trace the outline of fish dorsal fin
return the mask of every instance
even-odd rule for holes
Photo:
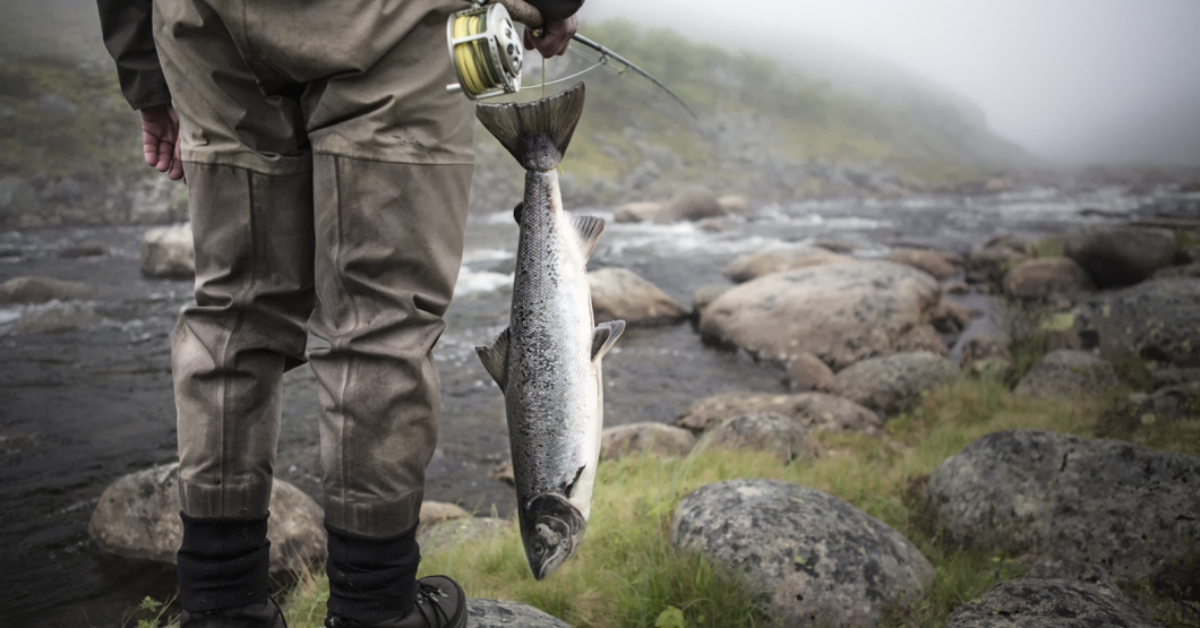
[[[592,361],[599,361],[611,348],[622,334],[626,325],[625,321],[621,320],[616,320],[598,324],[594,330],[592,348]]]
[[[507,327],[497,337],[490,346],[476,346],[475,350],[485,369],[493,378],[503,391],[505,387],[505,375],[510,333]]]
[[[598,242],[599,238],[605,227],[605,221],[600,218],[584,215],[578,215],[572,214],[570,219],[580,243],[580,249],[586,259],[590,258]]]

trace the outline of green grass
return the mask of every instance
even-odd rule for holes
[[[885,625],[897,627],[940,627],[956,606],[977,597],[996,584],[1019,575],[1023,567],[1010,556],[988,551],[962,551],[941,541],[916,496],[923,481],[937,465],[983,435],[1005,429],[1043,429],[1092,436],[1102,409],[1100,403],[1063,403],[1011,397],[1003,383],[987,378],[962,382],[930,395],[917,410],[889,421],[886,438],[826,433],[819,435],[828,451],[819,458],[780,465],[773,458],[744,451],[701,450],[679,460],[637,455],[601,465],[587,538],[579,553],[543,583],[532,580],[516,530],[437,552],[424,558],[420,574],[446,573],[460,581],[471,596],[516,600],[542,609],[579,628],[653,627],[663,617],[663,623],[713,627],[768,626],[772,624],[756,614],[756,590],[698,556],[677,553],[669,547],[669,524],[675,508],[685,494],[711,482],[743,478],[769,478],[798,483],[836,495],[900,531],[916,544],[937,569],[936,581],[927,595],[907,607],[893,609]],[[327,594],[323,577],[311,576],[288,598],[289,626],[317,626],[324,615],[323,599]],[[1198,422],[1155,433],[1154,444],[1196,455]]]

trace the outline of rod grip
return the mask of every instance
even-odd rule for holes
[[[544,23],[543,17],[538,9],[527,2],[523,0],[489,0],[489,4],[496,3],[503,5],[509,13],[513,20],[531,28],[537,29],[543,27]]]

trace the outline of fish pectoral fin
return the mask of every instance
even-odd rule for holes
[[[493,378],[503,391],[505,387],[505,375],[510,332],[506,327],[489,346],[476,346],[475,349],[485,369]]]
[[[580,242],[580,249],[583,254],[585,259],[589,259],[597,244],[600,236],[605,227],[605,221],[600,218],[584,215],[572,215],[571,222],[575,229]]]
[[[592,361],[600,360],[611,348],[624,331],[626,324],[622,319],[598,324],[594,330],[592,348]]]

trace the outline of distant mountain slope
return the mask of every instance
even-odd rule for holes
[[[587,74],[588,107],[564,163],[564,191],[576,206],[668,195],[683,185],[704,185],[721,192],[741,192],[764,200],[843,194],[891,194],[950,186],[986,178],[992,171],[1026,161],[1023,151],[989,133],[978,110],[902,77],[880,93],[818,79],[819,72],[790,70],[766,58],[691,41],[669,31],[643,31],[625,21],[583,25],[582,32],[633,60],[669,85],[700,114],[697,120],[643,79],[620,77],[602,68]],[[95,5],[91,0],[9,0],[0,7],[0,225],[70,224],[182,218],[181,191],[142,166],[137,119],[121,98],[113,65],[102,45]],[[481,127],[477,130],[478,166],[473,187],[474,207],[490,209],[512,206],[522,181],[515,164]],[[586,69],[592,62],[571,54],[547,62],[551,80]],[[526,85],[540,83],[540,66],[531,55]],[[535,89],[520,98],[535,98]]]

